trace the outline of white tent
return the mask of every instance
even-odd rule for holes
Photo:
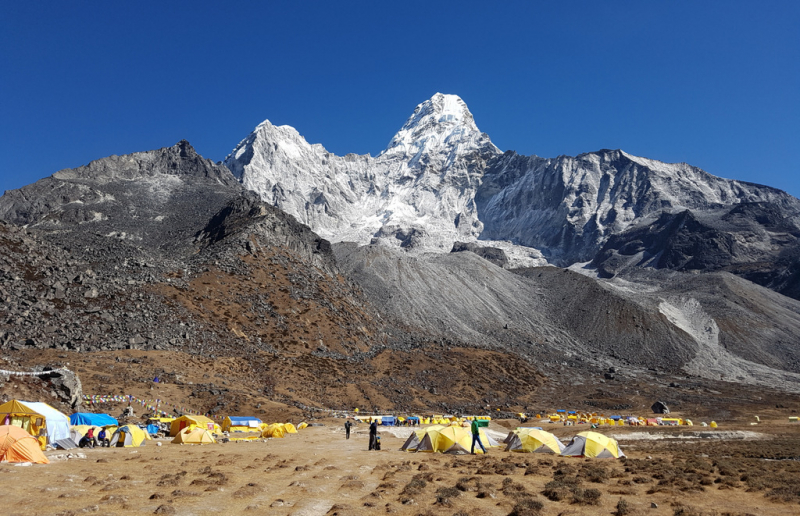
[[[40,402],[36,402],[20,401],[24,405],[44,416],[46,420],[48,443],[53,444],[58,440],[70,437],[70,421],[67,416],[46,403]]]

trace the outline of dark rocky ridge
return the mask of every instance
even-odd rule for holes
[[[475,243],[455,242],[451,251],[452,252],[462,252],[466,251],[474,253],[499,267],[504,268],[508,265],[508,259],[504,251],[498,248],[486,246],[481,246]]]
[[[784,212],[780,207],[772,203],[743,203],[733,207],[699,212],[687,210],[677,213],[663,212],[653,223],[643,223],[609,239],[591,262],[603,277],[610,277],[634,267],[647,267],[685,271],[728,271],[788,296],[797,298],[800,288],[800,229]]]

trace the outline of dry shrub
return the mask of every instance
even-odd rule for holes
[[[494,469],[496,474],[501,475],[512,475],[516,470],[516,465],[509,463],[501,463],[495,465]]]
[[[592,488],[582,489],[584,488],[577,487],[572,490],[572,503],[583,505],[599,505],[599,501],[602,495],[602,494],[598,489]]]
[[[619,498],[621,499],[617,502],[615,514],[617,516],[625,516],[631,514],[632,508],[630,504],[623,498]]]
[[[450,507],[452,504],[452,500],[460,496],[462,491],[454,487],[440,487],[436,492],[436,503],[443,506]]]
[[[416,474],[403,489],[401,493],[403,495],[413,496],[418,494],[422,492],[427,485],[429,481],[432,481],[432,474],[428,473],[422,474]]]
[[[458,490],[466,492],[477,491],[478,477],[462,477],[457,481],[456,486]]]
[[[543,503],[532,498],[524,498],[516,502],[509,516],[539,516],[544,507]]]
[[[609,476],[609,472],[604,466],[598,465],[594,465],[586,466],[581,470],[581,476],[585,478],[589,481],[595,483],[604,483],[608,480]]]
[[[511,478],[505,478],[502,484],[502,490],[503,494],[509,497],[516,499],[526,498],[531,497],[526,488],[522,484],[514,482]]]

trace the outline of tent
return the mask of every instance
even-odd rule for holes
[[[243,432],[260,431],[259,425],[263,423],[260,419],[253,417],[249,417],[227,416],[223,422],[222,426],[222,430],[226,432]]]
[[[39,446],[44,449],[46,442],[46,417],[32,408],[17,400],[12,400],[0,405],[0,425],[13,425],[21,428],[36,439],[40,436],[44,436],[39,441]]]
[[[416,451],[419,444],[429,430],[434,427],[430,427],[425,429],[418,429],[414,430],[406,441],[401,448],[401,451]]]
[[[297,426],[297,430],[301,430],[307,427],[308,427],[308,423],[304,422],[302,422]]]
[[[70,437],[70,421],[67,416],[46,403],[40,402],[32,402],[22,401],[24,405],[45,416],[46,420],[46,424],[47,442],[53,444],[58,440]]]
[[[114,426],[118,426],[119,422],[114,418],[107,414],[97,413],[75,413],[70,416],[70,425],[87,425],[105,427],[113,425]]]
[[[616,440],[595,432],[588,431],[579,433],[565,448],[561,453],[562,456],[586,457],[607,458],[618,458],[626,456],[621,450]]]
[[[0,461],[7,461],[11,463],[19,463],[28,462],[40,464],[47,464],[50,462],[43,453],[39,446],[39,442],[27,432],[23,429],[14,425],[2,425],[0,428]]]
[[[269,425],[264,429],[262,433],[262,437],[267,438],[284,438],[287,432],[285,425],[281,423],[274,423]]]
[[[145,431],[134,425],[125,425],[118,428],[111,437],[110,446],[123,447],[138,447],[144,444],[144,441],[151,439]]]
[[[212,432],[219,432],[220,430],[219,426],[212,420],[204,416],[198,415],[184,415],[174,420],[171,424],[170,436],[176,436],[182,429],[189,428],[200,427]]]
[[[553,434],[542,430],[530,428],[518,428],[517,432],[513,432],[508,435],[512,438],[507,443],[506,451],[537,453],[546,453],[561,454],[565,447]]]
[[[80,441],[86,434],[90,428],[94,428],[95,444],[97,446],[97,436],[102,428],[103,427],[88,425],[74,425],[70,427],[70,438],[76,443],[80,443]],[[110,439],[111,435],[108,436]],[[109,432],[107,429],[107,433]]]
[[[178,433],[172,441],[175,444],[214,444],[216,441],[210,431],[201,427],[195,427],[193,428],[186,428]]]
[[[417,434],[416,430],[412,433],[419,441],[415,449],[411,448],[414,439],[413,435],[409,437],[407,451],[426,452],[434,452],[454,454],[469,454],[471,449],[472,435],[469,428],[458,426],[441,426],[435,425],[422,430],[423,434]],[[485,447],[493,447],[498,446],[498,443],[492,439],[481,428],[480,433],[481,441]],[[475,453],[482,452],[479,447]]]

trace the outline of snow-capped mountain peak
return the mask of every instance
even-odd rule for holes
[[[263,122],[235,148],[224,162],[246,187],[257,192],[266,201],[288,212],[326,238],[333,241],[354,241],[364,244],[372,242],[400,247],[449,251],[456,240],[474,241],[482,230],[475,207],[474,198],[486,161],[500,153],[487,136],[479,131],[467,106],[458,96],[438,93],[430,99],[420,104],[383,152],[376,157],[347,155],[343,157],[330,154],[320,145],[310,145],[294,128]]]
[[[439,153],[443,152],[447,154],[468,152],[489,144],[496,152],[500,152],[489,140],[487,136],[479,131],[465,102],[456,95],[436,93],[432,98],[418,105],[413,113],[400,130],[392,139],[384,151],[379,156],[390,157],[411,158],[424,154]]]

